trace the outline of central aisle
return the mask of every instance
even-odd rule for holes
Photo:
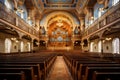
[[[47,79],[45,80],[73,80],[67,68],[67,65],[66,65],[62,56],[58,56],[52,69]]]

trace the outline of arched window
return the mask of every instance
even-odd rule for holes
[[[91,42],[90,45],[90,52],[93,52],[93,46],[94,42]]]
[[[113,6],[117,4],[120,0],[113,0],[112,4]]]
[[[102,42],[100,40],[98,43],[98,52],[101,52],[102,46]]]
[[[11,51],[11,47],[12,43],[10,39],[6,38],[5,41],[5,53],[10,53]]]
[[[113,41],[113,53],[120,53],[120,49],[119,51],[120,48],[119,43],[120,45],[119,40],[119,38],[115,38]]]
[[[9,1],[7,0],[5,0],[4,4],[5,4],[7,8],[12,9],[12,8]]]

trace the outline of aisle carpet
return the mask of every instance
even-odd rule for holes
[[[52,69],[50,73],[49,74],[48,78],[45,80],[73,80],[68,70],[67,65],[66,65],[62,56],[58,56]]]

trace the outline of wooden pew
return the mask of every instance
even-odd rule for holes
[[[34,74],[33,67],[29,67],[31,68],[0,68],[0,72],[3,73],[17,73],[23,71],[25,74],[26,80],[36,80],[36,78]]]
[[[19,72],[21,73],[1,73],[0,71],[0,80],[26,80],[26,79],[25,75],[23,71]]]
[[[87,67],[86,70],[85,74],[82,78],[82,80],[92,80],[92,76],[94,72],[94,71],[105,72],[120,72],[120,67]]]
[[[93,75],[92,80],[120,80],[120,72],[100,72],[94,71]]]
[[[45,79],[51,68],[53,63],[54,63],[55,59],[56,59],[56,55],[54,54],[46,54],[42,55],[38,54],[27,54],[29,55],[25,54],[20,55],[16,54],[18,55],[9,55],[5,56],[7,55],[4,56],[3,54],[2,58],[0,55],[0,64],[25,64],[30,65],[39,64],[40,66],[41,80],[45,80]]]
[[[80,80],[82,75],[85,75],[85,71],[87,67],[120,67],[120,64],[107,63],[106,64],[102,63],[104,64],[101,63],[99,64],[80,64],[80,67],[76,74],[76,80]]]
[[[41,76],[40,65],[38,64],[30,64],[32,65],[28,64],[1,64],[0,68],[28,68],[33,67],[34,75],[36,76],[37,80],[41,80]]]
[[[94,53],[91,58],[91,53],[89,57],[87,56],[80,55],[76,54],[78,55],[74,54],[75,55],[71,54],[67,54],[69,55],[64,54],[63,57],[64,55],[64,59],[67,64],[70,71],[74,79],[77,80],[78,79],[79,80],[78,77],[80,74],[78,73],[80,66],[80,64],[109,64],[107,63],[112,64],[116,64],[116,62],[112,62],[111,60],[106,60],[102,58],[100,58],[98,54],[94,56]],[[95,52],[95,54],[96,54],[96,53]],[[79,75],[78,76],[78,74],[79,74]]]

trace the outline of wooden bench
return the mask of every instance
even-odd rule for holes
[[[112,64],[117,64],[113,62],[103,61],[99,61],[91,60],[87,60],[85,61],[76,61],[76,64],[73,66],[72,71],[72,72],[74,79],[78,77],[75,76],[77,75],[77,71],[79,71],[81,63],[82,64],[109,64],[107,63]]]
[[[37,76],[37,80],[41,80],[41,76],[40,65],[38,64],[30,64],[32,65],[28,64],[1,64],[0,68],[28,68],[33,67],[34,75]]]
[[[1,73],[0,71],[0,80],[26,80],[26,79],[25,75],[23,71],[19,72],[21,73]]]
[[[22,54],[18,55],[20,54],[14,55],[4,55],[0,56],[0,65],[3,64],[15,64],[26,65],[24,64],[30,65],[34,65],[39,64],[40,68],[39,71],[40,69],[40,73],[41,75],[37,77],[40,77],[41,80],[45,80],[45,79],[47,76],[56,58],[56,55],[54,54],[50,54],[46,53],[44,54]]]
[[[105,72],[120,72],[120,67],[87,67],[86,70],[85,75],[82,76],[82,80],[92,80],[92,76],[94,72],[94,71]]]
[[[92,80],[120,80],[120,72],[100,72],[94,71],[93,75]]]
[[[98,64],[80,64],[80,68],[79,69],[76,73],[76,80],[80,80],[82,75],[85,75],[85,71],[87,67],[120,67],[120,64],[107,63],[106,64],[102,63],[104,64],[100,63]]]
[[[37,80],[34,74],[33,68],[31,67],[29,68],[0,68],[0,73],[18,73],[22,71],[25,73],[26,80]]]

